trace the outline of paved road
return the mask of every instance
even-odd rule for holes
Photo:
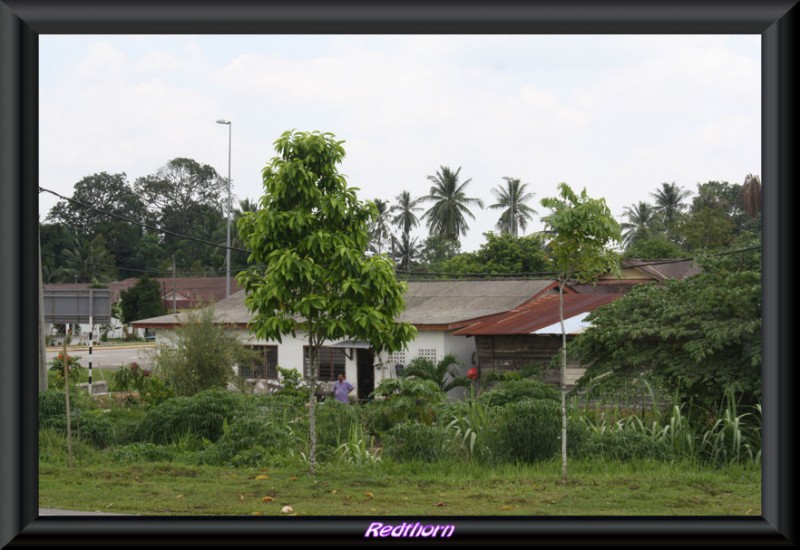
[[[117,368],[122,365],[137,362],[142,368],[152,368],[152,362],[149,356],[153,350],[153,346],[141,347],[113,347],[93,346],[91,358],[93,368]],[[74,349],[68,348],[68,355],[79,357],[81,366],[87,367],[90,359],[88,349],[83,347]],[[60,352],[54,348],[50,348],[47,353],[47,363],[49,365],[54,357]]]

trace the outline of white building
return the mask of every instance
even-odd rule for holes
[[[319,381],[333,382],[341,371],[355,387],[354,394],[360,399],[365,399],[383,379],[397,377],[398,365],[403,366],[416,357],[426,357],[437,363],[447,354],[454,354],[462,362],[462,373],[475,364],[475,339],[471,336],[458,336],[453,333],[480,318],[509,311],[540,294],[555,292],[553,280],[481,280],[477,281],[411,281],[405,296],[406,308],[397,320],[412,323],[418,331],[417,336],[402,352],[376,355],[366,342],[348,340],[328,343],[320,352]],[[296,337],[286,336],[281,343],[257,339],[247,330],[251,316],[244,303],[245,291],[240,291],[213,305],[215,322],[233,331],[242,342],[261,351],[262,361],[253,368],[252,377],[273,385],[279,383],[276,367],[292,368],[304,374],[307,340],[302,332],[298,331]],[[186,320],[181,313],[136,321],[133,326],[139,329],[155,329],[156,341],[169,340],[171,333]]]

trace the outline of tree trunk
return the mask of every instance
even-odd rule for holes
[[[560,321],[562,336],[562,360],[560,376],[561,396],[562,432],[561,444],[562,460],[562,483],[566,484],[567,478],[567,423],[566,400],[566,375],[567,353],[567,347],[563,308],[563,286],[566,279],[559,283],[559,307]]]
[[[318,344],[314,342],[313,332],[309,333],[309,375],[307,381],[310,389],[309,406],[309,421],[310,437],[309,460],[309,470],[312,475],[315,474],[316,464],[316,419],[315,415],[316,409],[316,397],[315,393],[316,387],[316,377],[318,366]]]

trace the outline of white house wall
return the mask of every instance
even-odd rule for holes
[[[375,386],[387,378],[396,378],[395,364],[400,363],[406,365],[413,359],[420,356],[426,356],[438,362],[448,353],[454,354],[462,363],[460,369],[463,375],[472,365],[472,357],[475,350],[474,337],[455,336],[441,331],[418,331],[417,338],[408,344],[406,351],[391,355],[384,353],[375,358]],[[278,347],[278,365],[283,368],[292,368],[303,374],[303,348],[306,342],[304,333],[298,332],[295,337],[286,336],[281,343],[257,338],[245,329],[236,329],[228,331],[245,344],[250,345],[270,345]],[[345,369],[347,378],[356,388],[353,393],[357,394],[357,370],[356,353],[352,353],[352,357],[346,359]],[[156,343],[167,342],[174,338],[174,330],[158,329],[156,333]]]

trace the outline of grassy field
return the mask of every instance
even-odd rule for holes
[[[463,516],[761,516],[760,468],[732,466],[718,469],[691,465],[641,461],[623,464],[594,461],[572,461],[570,480],[565,486],[560,483],[560,461],[493,468],[459,464],[382,463],[362,470],[348,465],[322,464],[314,477],[305,468],[245,469],[145,462],[128,465],[101,463],[88,457],[72,467],[49,463],[40,463],[39,502],[41,507],[147,515],[214,516],[281,515],[283,506],[292,506],[294,516],[368,516],[372,515]]]

